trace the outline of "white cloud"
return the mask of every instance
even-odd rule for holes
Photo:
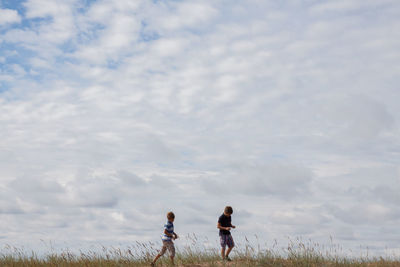
[[[50,0],[30,0],[26,2],[25,1],[24,5],[26,9],[26,14],[27,18],[47,18],[47,17],[51,19],[50,23],[45,23],[40,25],[38,29],[40,41],[45,41],[55,43],[63,43],[68,39],[74,37],[75,30],[73,14],[72,10],[74,6],[76,1],[71,1],[57,2]],[[36,43],[30,45],[36,45]]]
[[[312,173],[304,167],[287,164],[288,165],[274,164],[265,164],[261,165],[255,164],[251,164],[235,163],[227,169],[221,174],[202,181],[202,186],[209,192],[213,194],[218,194],[226,188],[228,194],[243,194],[251,196],[272,197],[277,197],[288,200],[299,197],[311,197],[311,192],[310,187],[312,179]]]
[[[198,28],[202,28],[206,25],[209,24],[210,20],[218,14],[218,12],[213,6],[208,3],[200,1],[187,1],[183,3],[172,3],[162,4],[162,8],[158,9],[152,10],[154,17],[150,19],[155,21],[157,29],[164,29],[168,31],[191,27]]]
[[[15,23],[19,23],[21,22],[21,18],[17,11],[16,10],[6,9],[0,9],[0,25],[3,25]]]
[[[179,54],[180,53],[184,53],[184,50],[187,45],[188,42],[183,39],[163,39],[161,40],[155,41],[152,47],[151,53],[156,53],[158,57],[159,56],[161,57],[168,56],[175,56]]]
[[[54,16],[67,10],[68,5],[61,5],[55,1],[47,0],[29,0],[24,3],[24,5],[26,9],[26,17],[29,18],[42,18],[48,16]],[[73,1],[69,1],[70,3]]]
[[[326,123],[325,127],[329,127],[329,131],[328,135],[338,135],[340,141],[349,144],[356,144],[360,142],[373,140],[389,130],[393,127],[394,119],[387,111],[384,105],[372,99],[362,95],[354,96],[345,95],[341,96],[334,96],[324,99],[319,99],[326,104],[322,107],[324,119]],[[329,126],[337,125],[335,128]]]
[[[329,2],[325,2],[323,1],[314,5],[310,8],[310,12],[313,13],[320,14],[324,14],[328,12],[343,12],[356,11],[358,10],[367,8],[372,9],[376,9],[385,5],[394,3],[394,1],[390,0],[381,1],[379,2],[367,0],[368,1],[359,1],[353,0],[349,1],[339,0],[341,1]]]
[[[379,225],[394,219],[396,221],[398,220],[400,215],[398,210],[394,211],[382,205],[376,204],[370,204],[366,205],[362,204],[355,205],[350,205],[350,208],[335,208],[331,211],[334,216],[346,223],[351,225],[358,224],[374,224]]]

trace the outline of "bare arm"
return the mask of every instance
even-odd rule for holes
[[[179,237],[174,231],[173,233],[174,239],[178,239]]]
[[[168,233],[168,232],[165,228],[164,233],[164,234],[168,236],[169,237],[173,237],[173,234]]]

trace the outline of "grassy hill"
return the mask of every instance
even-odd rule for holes
[[[175,260],[176,266],[196,267],[209,266],[276,266],[287,267],[291,266],[304,267],[313,266],[374,267],[393,266],[400,267],[400,258],[396,256],[375,257],[363,256],[358,257],[346,256],[342,256],[336,245],[328,248],[310,242],[305,244],[298,240],[295,242],[291,242],[287,247],[276,250],[275,248],[269,249],[260,249],[260,246],[253,246],[247,242],[244,246],[239,246],[234,249],[231,262],[221,261],[218,248],[207,249],[194,243],[178,250]],[[96,252],[91,251],[85,252],[73,253],[69,251],[57,252],[59,253],[51,252],[45,255],[38,256],[33,252],[28,253],[14,247],[10,247],[4,252],[0,252],[0,266],[26,267],[35,266],[55,266],[60,267],[64,266],[109,267],[138,266],[150,266],[150,262],[157,253],[158,247],[151,243],[146,244],[136,243],[136,245],[126,249],[102,247],[102,251]],[[169,258],[165,256],[158,261],[156,266],[170,266]]]

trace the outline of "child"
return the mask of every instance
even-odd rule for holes
[[[162,246],[161,250],[157,256],[154,259],[151,264],[151,266],[155,266],[156,261],[168,250],[169,252],[172,265],[174,265],[175,248],[172,240],[178,239],[178,235],[174,232],[174,227],[173,223],[175,218],[175,216],[173,212],[168,212],[167,217],[167,221],[165,225],[164,226],[164,233],[162,237],[163,246]]]
[[[229,253],[230,253],[234,246],[234,242],[230,232],[231,228],[236,228],[235,226],[231,224],[231,216],[233,212],[233,208],[229,206],[225,206],[224,213],[219,217],[217,227],[219,229],[220,243],[222,248],[221,251],[221,255],[223,260],[232,261],[229,257]],[[225,249],[228,245],[228,249],[225,255]]]

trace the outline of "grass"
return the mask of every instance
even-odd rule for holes
[[[271,248],[263,249],[258,245],[254,246],[246,239],[245,243],[237,246],[232,254],[233,262],[225,262],[220,260],[219,249],[215,248],[208,249],[198,241],[197,236],[187,236],[187,245],[178,249],[175,261],[177,266],[195,267],[208,266],[250,266],[311,267],[316,266],[375,267],[387,266],[400,267],[400,258],[396,256],[371,257],[367,255],[358,257],[344,256],[340,246],[332,245],[327,248],[311,241],[303,242],[300,238],[293,241],[289,240],[288,246],[284,248],[278,248],[277,243],[273,244]],[[152,243],[137,243],[127,248],[103,247],[97,252],[92,251],[75,253],[66,250],[57,253],[53,252],[40,256],[33,252],[27,253],[20,249],[9,246],[4,247],[5,252],[0,252],[0,266],[26,267],[35,266],[88,266],[110,267],[137,266],[150,266],[150,262],[157,253],[158,246]],[[157,262],[157,266],[170,266],[169,258],[164,256]]]

